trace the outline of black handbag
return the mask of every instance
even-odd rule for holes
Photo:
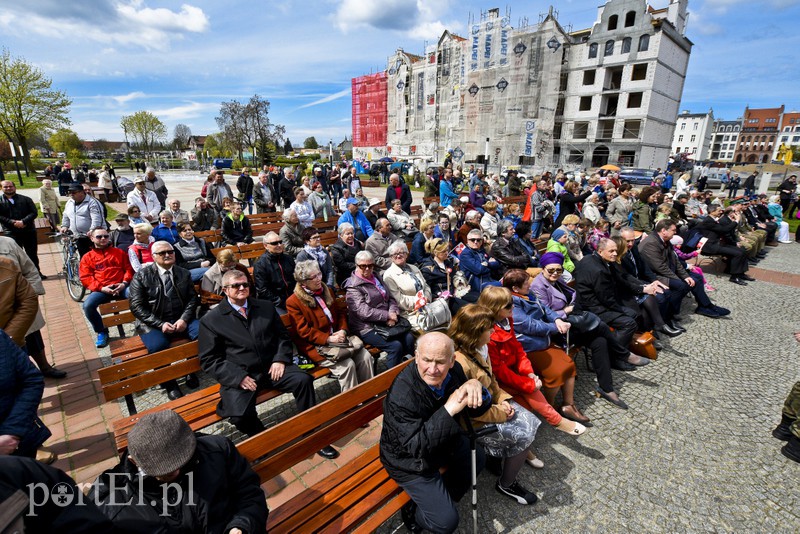
[[[572,329],[575,329],[575,333],[587,333],[592,331],[599,327],[602,321],[596,314],[586,311],[582,311],[573,313],[567,316],[565,320],[570,324]]]
[[[375,333],[386,339],[390,339],[410,332],[411,328],[411,324],[405,317],[399,316],[395,326],[379,325],[375,325],[373,328]]]

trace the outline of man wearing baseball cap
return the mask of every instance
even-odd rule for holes
[[[357,199],[351,197],[346,200],[346,211],[338,218],[337,226],[340,226],[344,223],[349,223],[354,227],[356,239],[363,242],[372,235],[373,229],[366,217],[358,208],[359,202]]]
[[[144,415],[128,433],[128,451],[122,455],[119,464],[99,475],[88,495],[112,521],[116,532],[197,532],[235,534],[265,532],[268,513],[265,496],[258,477],[230,440],[222,436],[195,434],[184,420],[172,410],[166,410]]]
[[[158,220],[161,209],[161,204],[157,197],[156,193],[146,188],[146,184],[144,176],[138,176],[134,178],[134,189],[128,194],[126,199],[128,207],[137,206],[140,210],[141,216],[147,219],[151,223]]]

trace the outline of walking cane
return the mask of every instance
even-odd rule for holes
[[[487,425],[480,428],[476,431],[473,427],[467,414],[462,412],[470,443],[471,455],[471,471],[472,493],[472,499],[473,533],[477,534],[478,530],[477,490],[477,461],[476,454],[477,438],[493,433],[497,431],[497,425]]]

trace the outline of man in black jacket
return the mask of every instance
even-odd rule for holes
[[[729,281],[739,285],[747,285],[747,281],[756,281],[745,273],[749,266],[746,250],[736,245],[735,231],[741,214],[733,211],[728,215],[723,215],[723,207],[718,204],[713,204],[710,211],[709,216],[705,217],[698,225],[698,229],[707,240],[703,246],[702,251],[709,254],[720,254],[728,259],[728,271],[731,275]]]
[[[401,183],[399,175],[395,173],[390,176],[389,181],[390,182],[386,190],[385,203],[387,207],[391,206],[393,200],[397,199],[401,200],[402,210],[410,215],[411,213],[412,195],[409,186],[405,183]]]
[[[458,527],[459,517],[453,502],[461,499],[471,485],[471,459],[469,441],[456,418],[465,410],[468,417],[479,416],[491,407],[491,397],[476,379],[467,380],[462,368],[455,360],[453,341],[443,333],[433,332],[419,337],[414,362],[398,374],[384,402],[384,419],[380,442],[380,459],[390,476],[408,493],[412,500],[400,513],[409,531],[418,532],[422,528],[435,532],[452,532]],[[477,472],[481,472],[484,462],[484,451],[477,446]],[[447,470],[441,475],[439,469],[446,466]]]
[[[199,354],[202,368],[220,382],[220,400],[216,413],[221,417],[229,417],[232,424],[243,433],[252,436],[265,429],[256,412],[256,398],[258,389],[276,389],[293,394],[299,411],[304,411],[316,404],[312,377],[292,363],[292,351],[290,337],[275,308],[269,301],[251,298],[246,274],[232,269],[224,274],[222,279],[225,298],[200,321]],[[327,445],[318,454],[330,459],[338,457],[338,451]]]
[[[279,183],[278,190],[278,194],[282,200],[284,209],[287,209],[295,201],[294,188],[298,185],[295,181],[294,172],[291,167],[286,167],[284,170],[284,176]]]
[[[4,230],[6,230],[18,245],[23,248],[36,267],[43,279],[48,278],[42,274],[39,266],[37,237],[34,224],[38,211],[34,202],[29,197],[17,194],[15,184],[11,181],[6,180],[1,182],[4,195],[0,199],[0,222]]]
[[[274,232],[269,232],[262,238],[266,251],[256,262],[253,271],[258,300],[269,300],[281,315],[285,314],[286,300],[293,293],[296,282],[293,275],[296,261],[288,254],[284,253],[284,245],[279,235]]]
[[[268,515],[266,500],[257,475],[229,439],[222,436],[194,434],[188,424],[172,410],[163,410],[143,416],[128,433],[128,449],[117,465],[101,474],[92,486],[87,500],[98,505],[103,513],[112,520],[114,529],[109,531],[120,533],[156,532],[201,532],[219,534],[265,532]]]
[[[503,219],[499,221],[497,227],[498,237],[492,246],[491,255],[503,266],[502,273],[509,269],[525,269],[538,266],[538,261],[524,250],[519,240],[515,235],[515,229],[511,221]]]
[[[135,274],[129,289],[130,308],[137,321],[137,326],[142,332],[140,338],[150,354],[169,348],[171,340],[188,337],[192,341],[198,338],[199,322],[195,316],[198,299],[189,271],[175,265],[176,255],[172,245],[165,241],[158,241],[151,246],[154,263],[142,268]],[[175,381],[171,380],[162,385],[171,401],[184,395]],[[193,389],[200,384],[194,373],[186,376],[186,385]]]

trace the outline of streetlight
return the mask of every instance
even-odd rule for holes
[[[329,140],[329,154],[330,164],[331,170],[333,167],[333,157],[332,144],[332,140],[333,139]]]
[[[13,142],[9,141],[10,151],[11,149],[12,157],[13,157],[20,186],[21,187],[23,186],[23,182],[22,180],[18,162],[16,151]]]
[[[27,166],[27,164],[24,158],[24,151],[21,145],[18,145],[19,151],[19,155],[22,159],[23,165],[25,170],[26,176],[29,176],[29,170]]]

